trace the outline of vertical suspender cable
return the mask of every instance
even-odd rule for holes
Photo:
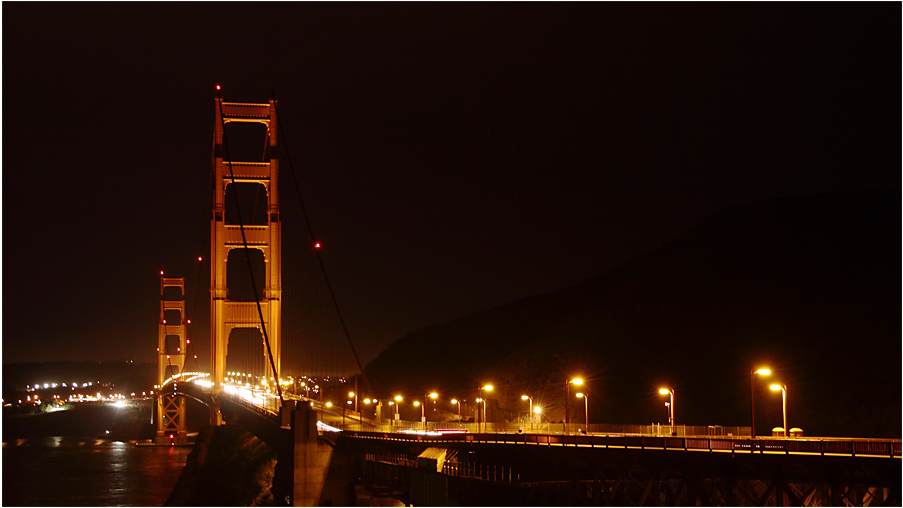
[[[371,387],[365,373],[355,349],[332,288],[319,250],[315,250],[316,257],[320,267],[329,293],[351,350],[368,392],[372,393]],[[311,237],[316,238],[313,232],[307,212],[301,194],[300,189],[290,156],[288,149],[288,143],[285,137],[284,129],[281,121],[277,123],[277,129],[282,135],[284,143],[284,148],[291,172],[293,182],[307,227]],[[278,107],[274,104],[278,118]]]

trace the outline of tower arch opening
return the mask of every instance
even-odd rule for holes
[[[242,382],[250,382],[253,387],[257,377],[265,375],[266,371],[266,350],[261,330],[255,327],[233,328],[229,334],[229,346],[225,363],[227,372],[237,372],[249,375],[255,379],[246,379]]]
[[[266,264],[262,250],[252,248],[248,249],[236,248],[229,251],[227,262],[226,287],[229,300],[237,302],[255,302],[255,289],[252,284],[252,280],[248,267],[250,258],[251,273],[253,273],[253,281],[257,284],[256,292],[258,298],[263,299],[264,295],[262,290],[266,281]]]
[[[244,182],[229,183],[226,185],[225,207],[225,225],[237,225],[242,224],[246,226],[267,225],[267,215],[268,197],[266,188],[262,183]]]

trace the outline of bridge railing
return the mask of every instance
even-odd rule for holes
[[[741,438],[725,437],[697,438],[633,435],[586,435],[494,433],[466,433],[435,435],[405,434],[394,432],[348,432],[349,437],[430,443],[484,443],[547,446],[571,446],[576,447],[695,451],[745,453],[771,453],[886,457],[901,457],[901,440],[825,438]]]
[[[651,435],[688,437],[703,436],[707,437],[724,436],[730,437],[751,435],[749,427],[712,426],[684,426],[612,424],[592,424],[588,427],[583,424],[571,424],[567,427],[568,433],[576,434],[597,434],[614,434]],[[489,422],[485,423],[463,422],[427,422],[426,431],[433,432],[443,430],[457,429],[472,433],[510,433],[565,434],[566,426],[562,423],[525,424],[515,423],[501,423]],[[423,425],[420,421],[388,420],[376,424],[374,419],[364,425],[349,419],[346,426],[346,430],[385,432],[424,431]]]

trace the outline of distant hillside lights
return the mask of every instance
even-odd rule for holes
[[[127,398],[126,394],[114,392],[115,386],[112,382],[90,381],[86,382],[56,382],[36,383],[32,385],[26,385],[25,390],[18,390],[21,395],[8,403],[4,399],[3,406],[8,407],[15,405],[39,408],[43,411],[49,412],[67,409],[67,404],[82,402],[109,402],[122,404]],[[127,397],[131,398],[135,397],[137,393],[133,392]],[[148,392],[141,392],[141,397],[146,397]],[[24,401],[20,397],[24,396]]]

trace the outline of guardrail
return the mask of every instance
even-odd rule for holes
[[[478,443],[523,445],[654,450],[666,450],[743,453],[818,455],[823,456],[853,456],[901,458],[901,440],[828,438],[695,438],[656,436],[606,435],[561,435],[492,433],[428,435],[375,432],[362,432],[346,431],[345,435],[356,438],[429,443]]]

